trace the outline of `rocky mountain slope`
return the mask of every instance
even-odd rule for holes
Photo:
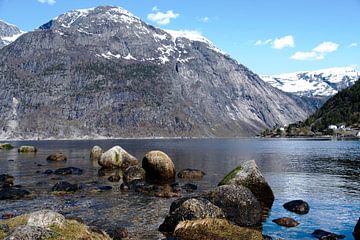
[[[0,50],[0,83],[2,87],[0,91],[0,126],[3,126],[0,137],[23,138],[133,137],[176,137],[185,136],[208,137],[251,136],[256,134],[266,127],[293,122],[305,119],[310,113],[304,103],[300,104],[281,91],[264,82],[255,74],[223,53],[205,38],[182,32],[166,31],[150,26],[122,8],[105,6],[95,8],[68,12],[45,24],[38,29],[23,35],[14,42]]]
[[[356,68],[352,67],[341,67],[337,68],[322,69],[315,71],[309,71],[290,73],[273,76],[260,76],[263,80],[269,83],[273,86],[285,92],[293,93],[300,96],[313,97],[329,97],[335,95],[339,91],[348,87],[352,86],[359,77],[360,73]]]
[[[0,20],[0,48],[1,48],[9,44],[14,41],[20,36],[24,33],[20,30],[20,29],[13,25],[7,23]]]

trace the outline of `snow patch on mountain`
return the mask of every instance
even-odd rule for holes
[[[343,89],[351,86],[358,80],[360,76],[360,72],[357,68],[353,67],[338,67],[332,68],[323,69],[312,71],[305,71],[290,73],[281,74],[273,76],[260,76],[264,81],[270,83],[274,87],[286,92],[294,93],[300,96],[305,96],[312,97],[317,96],[326,97],[334,95],[339,91]]]

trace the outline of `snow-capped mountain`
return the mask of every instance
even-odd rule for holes
[[[13,25],[0,20],[0,48],[1,48],[9,44],[14,41],[24,33],[17,27]]]
[[[339,91],[345,88],[352,86],[360,77],[360,73],[358,69],[354,67],[339,67],[337,68],[332,68],[324,69],[313,71],[307,71],[291,73],[282,74],[273,76],[260,76],[264,81],[269,83],[273,86],[283,91],[293,93],[300,96],[315,97],[328,97],[334,95]]]
[[[0,136],[20,138],[33,138],[35,132],[41,138],[66,138],[90,136],[120,137],[209,136],[253,136],[265,128],[303,120],[312,112],[300,98],[295,100],[285,93],[264,82],[254,73],[219,50],[208,40],[195,32],[167,31],[149,25],[124,9],[110,6],[101,6],[95,8],[68,12],[57,17],[36,30],[25,34],[7,47],[1,50],[0,59],[0,85],[5,87],[0,89],[0,126],[4,126],[0,131]]]

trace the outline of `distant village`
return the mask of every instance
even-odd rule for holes
[[[328,137],[351,138],[360,138],[360,125],[356,124],[349,126],[344,125],[346,124],[329,125],[325,130],[320,131],[313,132],[310,126],[305,126],[301,121],[297,123],[288,125],[281,126],[277,126],[272,129],[266,129],[261,133],[261,137],[275,137],[273,138],[280,137]]]

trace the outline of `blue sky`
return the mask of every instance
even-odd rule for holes
[[[150,24],[167,29],[198,31],[209,39],[218,47],[240,62],[259,74],[272,74],[305,70],[313,70],[322,68],[360,65],[360,20],[358,16],[360,12],[360,0],[221,0],[79,0],[0,0],[0,19],[16,25],[25,31],[29,31],[39,26],[60,14],[73,9],[86,8],[102,5],[114,5],[123,7]]]

